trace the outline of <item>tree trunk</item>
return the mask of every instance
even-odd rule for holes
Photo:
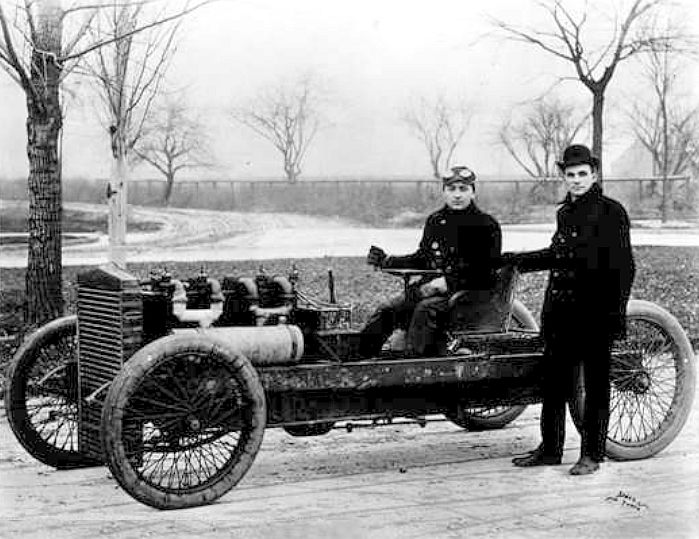
[[[666,223],[669,217],[670,183],[668,179],[669,165],[669,142],[668,123],[667,104],[663,98],[661,101],[661,111],[663,126],[663,131],[662,135],[663,139],[662,144],[662,187],[661,210],[661,222]]]
[[[109,235],[109,258],[110,262],[121,268],[126,269],[127,257],[126,237],[127,229],[128,199],[128,176],[125,147],[120,130],[116,131],[113,141],[116,145],[116,153],[113,165],[112,178],[110,184],[108,203],[109,211],[108,231]]]
[[[166,184],[164,196],[164,202],[166,206],[169,206],[174,184],[175,176],[174,178],[174,173],[168,173],[166,176]]]
[[[603,157],[602,153],[603,145],[603,123],[604,101],[604,89],[592,90],[593,96],[593,106],[592,110],[593,126],[593,132],[592,153],[600,160],[598,174],[598,181],[601,187],[603,183]]]
[[[285,171],[287,178],[288,182],[293,184],[297,183],[299,173],[298,173],[293,166],[285,167]]]
[[[62,123],[59,89],[60,68],[55,60],[60,51],[61,27],[60,10],[54,2],[43,3],[38,33],[39,39],[32,54],[32,67],[30,77],[31,88],[27,88],[27,150],[29,165],[28,188],[29,208],[28,231],[28,260],[26,276],[26,299],[25,320],[31,324],[40,324],[63,315],[61,233],[62,204],[61,173],[58,144]]]

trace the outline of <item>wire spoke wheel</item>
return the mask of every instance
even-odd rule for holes
[[[78,442],[77,320],[76,316],[68,316],[54,321],[40,328],[25,341],[15,355],[9,369],[5,405],[9,423],[18,440],[32,456],[43,463],[59,469],[93,465],[98,463],[80,453]]]
[[[242,356],[227,352],[205,338],[166,337],[149,345],[134,355],[110,389],[103,413],[103,442],[108,463],[115,477],[126,491],[141,502],[163,509],[193,506],[212,502],[233,487],[244,475],[252,462],[261,442],[266,420],[263,389],[249,361]]]
[[[695,382],[694,354],[686,335],[675,318],[666,311],[649,302],[632,300],[627,311],[627,337],[613,346],[610,373],[610,415],[607,436],[607,454],[611,459],[626,460],[645,458],[655,454],[667,446],[677,435],[686,421],[693,402]],[[571,412],[576,426],[581,427],[584,408],[583,372],[578,381],[578,398],[571,403]]]

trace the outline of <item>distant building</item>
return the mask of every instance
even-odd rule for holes
[[[655,174],[652,158],[650,152],[642,145],[640,141],[635,140],[620,153],[618,157],[610,161],[608,166],[605,166],[607,176],[612,177],[649,177]]]

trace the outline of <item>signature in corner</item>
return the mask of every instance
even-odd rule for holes
[[[620,490],[615,496],[609,496],[605,498],[605,501],[615,502],[619,503],[623,506],[629,507],[638,511],[641,511],[649,506],[643,503],[638,500],[633,496]]]

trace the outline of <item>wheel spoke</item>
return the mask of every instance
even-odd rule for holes
[[[236,456],[244,439],[241,434],[229,430],[235,422],[237,429],[251,428],[244,421],[244,408],[248,406],[243,398],[242,388],[228,365],[209,355],[201,356],[188,352],[156,368],[133,392],[125,409],[124,425],[143,425],[134,431],[136,441],[129,455],[129,461],[143,481],[159,490],[167,492],[178,492],[204,487],[216,481]]]
[[[681,373],[679,369],[679,351],[673,340],[663,327],[650,320],[640,318],[628,320],[628,338],[614,347],[614,362],[612,366],[612,383],[610,405],[610,423],[608,433],[609,438],[621,444],[642,445],[647,443],[663,430],[665,422],[670,421],[670,414],[681,390]]]

